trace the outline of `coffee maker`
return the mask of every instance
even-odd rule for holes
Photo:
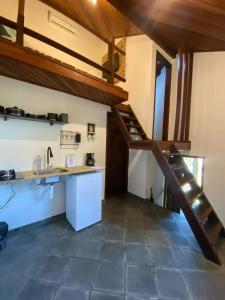
[[[87,153],[86,156],[86,165],[89,166],[95,166],[95,164],[94,153]]]

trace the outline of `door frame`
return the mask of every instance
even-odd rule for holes
[[[166,75],[165,94],[164,108],[163,121],[163,129],[162,140],[164,141],[168,141],[169,123],[170,101],[171,89],[172,65],[157,49],[156,54],[156,59],[155,78],[155,90],[154,99],[153,118],[152,138],[153,140],[154,138],[155,116],[155,111],[156,91],[156,87],[157,77],[158,65],[160,64],[160,68],[166,67]],[[160,63],[158,64],[157,65],[158,60]]]

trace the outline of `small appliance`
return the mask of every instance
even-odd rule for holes
[[[25,111],[24,110],[19,108],[15,106],[13,107],[9,107],[5,109],[5,113],[8,115],[17,116],[21,116],[22,118],[25,114]]]
[[[77,133],[75,137],[75,141],[76,143],[80,143],[81,141],[81,134],[79,133]]]
[[[87,153],[86,156],[86,165],[89,166],[95,166],[95,164],[94,153]]]
[[[16,174],[14,169],[10,170],[0,170],[0,181],[4,181],[15,180],[16,178]]]
[[[46,115],[37,115],[37,119],[41,119],[46,120]]]
[[[68,114],[64,113],[61,113],[59,116],[59,121],[63,122],[64,123],[68,123]]]
[[[29,113],[27,113],[24,115],[28,118],[37,118],[37,115]]]
[[[3,106],[1,104],[0,106],[0,114],[4,114],[5,110]]]
[[[58,121],[58,114],[54,113],[48,113],[47,118],[51,121]]]

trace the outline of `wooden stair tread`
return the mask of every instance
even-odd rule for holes
[[[170,164],[170,168],[174,171],[185,169],[186,169],[186,165],[182,164]]]
[[[195,181],[195,177],[193,176],[191,176],[187,178],[186,177],[182,178],[178,178],[178,180],[181,186],[187,184],[187,183],[191,183]]]
[[[181,156],[182,158],[182,154],[179,152],[173,152],[175,153],[171,152],[170,153],[166,155],[169,157],[176,156]]]
[[[218,220],[218,221],[213,223],[208,220],[204,223],[203,228],[206,233],[211,244],[212,245],[214,245],[216,242],[223,227],[222,223]]]
[[[141,136],[145,136],[145,134],[144,133],[136,132],[129,132],[131,136],[132,135]]]
[[[126,123],[126,126],[130,128],[141,128],[141,126],[137,124],[132,124]]]
[[[205,222],[208,217],[213,211],[213,209],[209,202],[205,199],[206,200],[200,199],[198,204],[194,207],[194,203],[192,204],[193,210],[199,221],[202,225]]]
[[[123,113],[130,114],[130,113],[133,114],[133,112],[130,105],[119,104],[115,106],[118,111]]]
[[[194,191],[193,193],[193,190],[191,194],[189,193],[185,193],[184,191],[184,195],[185,194],[187,199],[188,199],[189,204],[192,205],[194,201],[195,200],[199,198],[203,195],[202,190],[198,190]]]
[[[137,121],[137,119],[133,116],[129,116],[131,115],[127,116],[129,115],[121,115],[121,116],[124,120],[133,121]]]

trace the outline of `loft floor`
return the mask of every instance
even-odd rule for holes
[[[121,88],[117,86],[110,84],[103,80],[77,69],[70,65],[63,63],[58,60],[40,53],[31,49],[19,46],[0,37],[0,75],[6,76],[12,78],[59,91],[70,94],[107,105],[115,105],[123,102],[128,99],[128,93]]]
[[[72,299],[111,300],[172,299],[215,299],[220,300],[224,299],[225,268],[215,265],[204,258],[184,217],[176,214],[168,212],[161,208],[145,202],[134,196],[127,194],[112,197],[103,203],[103,221],[76,234],[64,218],[38,227],[19,231],[9,237],[8,248],[0,252],[0,287],[2,299],[19,300],[51,300]],[[225,243],[221,247],[222,256],[225,263]]]

